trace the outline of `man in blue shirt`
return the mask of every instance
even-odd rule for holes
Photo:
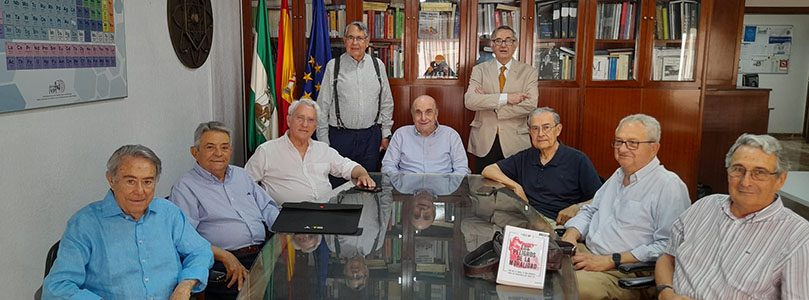
[[[601,181],[592,163],[586,155],[578,150],[559,143],[558,138],[562,129],[559,116],[552,108],[542,107],[531,112],[528,119],[529,132],[531,139],[532,147],[486,167],[481,174],[485,177],[503,183],[525,201],[529,203],[547,219],[552,226],[561,225],[574,216],[580,210],[578,204],[590,200],[601,186]]]
[[[200,292],[205,288],[212,259],[211,245],[195,231],[178,208],[164,199],[154,198],[154,192],[161,170],[161,161],[149,148],[139,145],[126,145],[115,151],[108,161],[106,176],[111,188],[104,199],[90,204],[80,210],[69,220],[58,250],[58,257],[44,283],[43,299],[170,299],[189,299],[191,292]]]
[[[415,98],[411,106],[411,110],[414,125],[403,126],[394,133],[382,162],[382,172],[389,173],[450,173],[466,175],[470,173],[466,153],[461,139],[458,133],[450,127],[438,124],[438,110],[435,98],[427,95],[423,95]]]
[[[247,269],[252,265],[267,238],[266,228],[271,227],[280,212],[276,203],[265,191],[252,180],[244,169],[229,164],[232,153],[230,131],[223,123],[213,121],[199,124],[194,135],[194,144],[190,150],[197,163],[189,172],[182,176],[172,188],[170,199],[185,212],[192,226],[211,243],[215,261],[213,270],[227,273],[225,280],[211,279],[206,290],[206,299],[235,299],[247,276]]]

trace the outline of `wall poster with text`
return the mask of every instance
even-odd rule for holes
[[[0,0],[0,98],[0,113],[60,105],[127,97],[127,88],[123,0]]]

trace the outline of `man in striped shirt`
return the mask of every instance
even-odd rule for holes
[[[788,165],[783,156],[779,142],[771,136],[744,134],[738,138],[727,154],[725,159],[728,175],[729,195],[710,195],[698,201],[675,221],[669,246],[658,260],[656,267],[656,277],[660,299],[683,299],[687,297],[699,299],[809,299],[809,277],[805,274],[809,267],[809,222],[784,206],[778,192],[786,180]]]

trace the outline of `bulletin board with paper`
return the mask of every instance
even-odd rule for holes
[[[745,25],[741,47],[739,69],[740,73],[745,74],[755,73],[764,74],[788,74],[791,48],[793,25]]]

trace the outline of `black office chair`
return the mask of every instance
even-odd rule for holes
[[[655,285],[655,279],[653,275],[651,276],[646,276],[631,278],[625,278],[619,279],[619,287],[626,289],[646,289]],[[647,272],[654,272],[656,262],[643,262],[627,264],[623,264],[618,267],[619,271],[626,274],[632,273]]]
[[[52,267],[54,262],[57,257],[60,241],[58,240],[49,250],[46,257],[45,265],[45,269],[43,278],[48,275]],[[43,287],[41,285],[35,292],[34,299],[38,300],[42,298],[41,297]]]

